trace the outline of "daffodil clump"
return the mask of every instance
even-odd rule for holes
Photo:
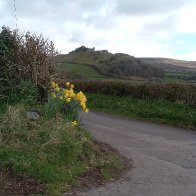
[[[53,81],[52,81],[50,85],[50,90],[48,102],[46,107],[47,109],[48,115],[49,117],[53,117],[55,115],[59,112],[63,113],[63,115],[73,123],[70,123],[74,126],[75,126],[79,123],[77,122],[78,118],[78,114],[80,110],[82,110],[87,113],[89,110],[86,105],[87,99],[83,92],[79,91],[81,92],[76,93],[74,90],[74,84],[69,83],[71,82],[67,82],[66,81],[64,89],[63,87],[59,87],[59,85]]]

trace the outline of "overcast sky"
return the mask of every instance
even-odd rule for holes
[[[63,53],[67,53],[82,45],[89,47],[94,47],[98,50],[106,49],[114,53],[125,53],[139,57],[169,57],[188,60],[196,60],[196,0],[95,0],[30,0],[16,0],[16,4],[18,23],[18,28],[23,31],[30,31],[38,34],[43,33],[44,37],[49,37],[56,45],[57,49]],[[8,26],[12,29],[16,27],[14,12],[14,0],[0,0],[0,25]]]

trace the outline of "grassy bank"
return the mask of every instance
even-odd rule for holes
[[[72,186],[80,186],[83,182],[78,178],[84,173],[88,173],[93,176],[93,172],[94,170],[98,171],[99,176],[102,181],[115,178],[116,172],[122,168],[122,163],[120,157],[114,153],[109,151],[102,153],[98,145],[95,145],[89,133],[83,128],[79,126],[74,126],[65,119],[59,114],[54,118],[48,120],[42,117],[38,120],[32,120],[27,118],[25,112],[30,109],[32,109],[32,106],[19,104],[21,105],[8,106],[7,111],[3,110],[5,114],[0,116],[0,131],[1,135],[0,150],[0,174],[3,176],[0,180],[0,190],[5,191],[6,194],[33,194],[37,195],[41,194],[52,195],[60,195],[62,193],[70,190]],[[38,105],[33,107],[41,114],[43,114],[43,106]],[[19,184],[27,184],[30,182],[30,189]],[[22,182],[17,179],[23,179]]]
[[[170,101],[152,100],[143,100],[137,99],[130,97],[123,97],[104,95],[88,93],[89,103],[89,107],[91,110],[111,113],[130,117],[136,119],[148,120],[149,121],[174,125],[187,128],[196,129],[196,108],[185,104],[169,102]]]
[[[23,81],[19,89],[12,90],[6,102],[2,103],[0,107],[0,188],[0,194],[9,195],[60,195],[64,192],[70,191],[74,187],[79,187],[88,185],[96,185],[96,181],[101,182],[115,178],[118,172],[123,166],[120,156],[109,149],[105,150],[95,143],[89,132],[84,129],[80,123],[80,119],[78,115],[80,111],[89,112],[86,104],[87,98],[83,93],[74,91],[74,85],[68,82],[63,87],[59,87],[57,83],[52,82],[49,90],[47,99],[44,103],[39,101],[37,95],[38,89],[31,83]],[[86,177],[81,178],[84,173]],[[90,182],[93,179],[94,184]]]

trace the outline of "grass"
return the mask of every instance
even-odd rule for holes
[[[60,64],[57,64],[57,71],[60,72],[65,71],[65,72],[70,74],[71,75],[79,76],[84,79],[93,79],[97,80],[106,79],[110,79],[110,77],[106,76],[105,76],[101,74],[92,67],[90,66],[79,64],[62,63],[58,63]]]
[[[170,101],[152,100],[145,100],[137,99],[130,97],[123,97],[104,95],[88,93],[89,100],[88,105],[91,110],[111,113],[112,114],[116,114],[126,116],[131,118],[138,119],[146,120],[159,123],[169,124],[192,129],[196,129],[196,108],[185,104],[169,102]]]
[[[85,64],[98,66],[102,66],[103,65],[99,62],[102,61],[100,60],[105,61],[111,58],[112,56],[112,54],[107,52],[99,51],[89,51],[83,52],[79,51],[81,52],[72,52],[66,55],[60,55],[56,57],[55,58],[57,62],[61,61],[62,62],[71,62],[79,64]],[[122,60],[124,59],[124,55],[122,58],[123,58]]]
[[[45,185],[44,194],[49,195],[60,195],[64,192],[69,191],[72,186],[75,185],[79,186],[80,182],[78,178],[82,173],[98,168],[100,168],[101,175],[103,180],[112,179],[117,170],[122,169],[122,163],[120,158],[118,155],[110,153],[104,156],[99,153],[99,148],[94,143],[89,133],[84,128],[77,126],[71,126],[59,113],[55,118],[48,120],[42,117],[38,120],[31,120],[26,117],[25,112],[32,106],[21,104],[8,107],[6,111],[4,107],[0,112],[4,112],[4,115],[0,115],[0,131],[1,135],[0,150],[0,166],[14,175],[24,174],[35,179],[40,183]],[[43,105],[34,106],[42,115],[43,109]],[[2,185],[0,180],[1,189],[4,190],[5,184]],[[38,193],[31,192],[31,194],[36,194]]]
[[[77,138],[80,139],[89,137],[84,130],[77,129],[73,129],[65,124],[62,119],[55,119],[49,122],[42,119],[39,123],[32,122],[24,117],[24,108],[20,106],[10,107],[8,111],[1,120],[1,132],[3,140],[0,151],[0,158],[1,164],[5,166],[13,164],[13,172],[20,173],[25,173],[36,178],[38,181],[46,183],[50,192],[52,187],[53,188],[57,186],[57,182],[60,184],[66,180],[67,182],[71,182],[77,174],[84,169],[82,162],[76,162],[77,156],[81,155],[84,150]],[[88,147],[92,150],[92,146]],[[8,123],[9,121],[9,125],[5,125]]]

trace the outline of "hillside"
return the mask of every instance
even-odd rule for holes
[[[136,58],[127,54],[119,53],[113,54],[105,50],[99,50],[97,51],[93,48],[87,48],[82,46],[66,54],[59,55],[55,57],[55,66],[58,71],[66,73],[73,78],[88,79],[98,79],[98,80],[115,78],[140,80],[159,79],[167,81],[192,82],[196,82],[196,61],[184,61],[175,59],[163,58]]]
[[[97,71],[103,75],[112,77],[121,78],[125,78],[127,79],[132,77],[151,78],[163,78],[164,76],[164,72],[162,68],[160,68],[142,63],[134,57],[127,54],[119,53],[113,54],[109,52],[107,50],[95,51],[94,47],[92,49],[81,46],[82,47],[76,49],[68,54],[64,55],[60,55],[56,57],[56,63],[67,63],[80,64],[90,66],[97,70]]]
[[[163,68],[164,69],[176,69],[187,70],[185,71],[189,70],[193,70],[195,69],[196,71],[196,61],[186,61],[174,59],[166,58],[135,58],[146,64],[148,64]]]
[[[196,81],[196,61],[186,61],[174,59],[166,58],[137,58],[137,60],[138,60],[142,63],[154,66],[158,68],[160,68],[164,69],[167,80],[176,80],[194,82]]]

